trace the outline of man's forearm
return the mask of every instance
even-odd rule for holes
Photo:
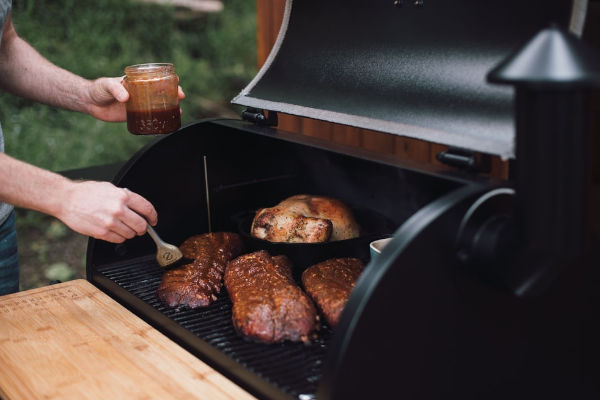
[[[38,211],[55,216],[59,214],[61,206],[63,205],[69,188],[74,182],[60,175],[23,162],[13,158],[0,152],[0,200],[14,205],[18,207],[26,208]]]
[[[18,36],[9,17],[3,30],[2,43],[0,49],[0,85],[3,89],[16,95],[53,106],[81,112],[87,112],[84,88],[91,82],[53,64],[41,55],[31,46]]]

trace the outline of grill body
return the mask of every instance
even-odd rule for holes
[[[261,399],[454,398],[468,399],[595,398],[598,371],[594,341],[600,334],[594,323],[600,301],[598,253],[584,225],[587,212],[570,212],[578,221],[562,220],[559,203],[582,208],[587,177],[562,175],[566,168],[553,166],[547,155],[555,154],[559,160],[578,160],[569,170],[578,175],[586,164],[587,102],[566,107],[569,98],[585,99],[587,86],[578,85],[575,95],[563,87],[549,98],[544,87],[518,87],[516,108],[512,89],[488,84],[486,74],[539,30],[554,22],[571,44],[579,41],[565,30],[582,30],[587,0],[533,1],[374,2],[355,1],[288,1],[280,38],[264,68],[234,101],[243,105],[362,127],[508,157],[518,154],[516,181],[497,181],[469,172],[442,172],[431,166],[407,163],[362,149],[351,148],[242,121],[212,120],[196,122],[147,146],[132,157],[113,179],[116,185],[132,189],[152,201],[160,216],[157,231],[166,241],[177,244],[195,234],[211,230],[241,232],[248,251],[266,248],[273,254],[289,254],[297,281],[305,267],[328,258],[346,256],[362,258],[367,265],[334,331],[322,323],[318,338],[310,346],[290,343],[267,345],[244,341],[231,326],[231,303],[224,291],[213,305],[201,310],[168,309],[155,296],[162,272],[153,260],[154,246],[148,237],[137,237],[119,245],[90,239],[87,258],[87,278],[145,320]],[[301,192],[339,198],[354,209],[363,231],[360,238],[321,247],[273,245],[253,240],[247,235],[248,217],[256,210]],[[369,259],[369,241],[388,236],[394,237],[376,260]],[[544,238],[570,239],[578,245],[558,246]],[[569,188],[562,197],[552,181]],[[523,84],[523,79],[495,79],[500,82]],[[248,111],[259,122],[269,122],[254,110]],[[556,223],[545,224],[546,215],[558,215]],[[584,72],[600,70],[586,60]],[[546,171],[554,171],[557,179],[543,180]],[[539,253],[553,254],[552,266]],[[536,65],[547,66],[534,57],[525,57]],[[541,99],[539,107],[530,107],[533,99]],[[551,76],[542,83],[557,84]],[[545,119],[549,109],[554,119]]]
[[[240,230],[239,215],[295,193],[316,193],[344,199],[351,207],[364,207],[386,223],[375,225],[383,230],[359,238],[331,252],[306,250],[294,265],[296,280],[306,266],[332,256],[358,256],[368,264],[355,289],[334,332],[323,322],[317,340],[310,345],[287,343],[268,345],[246,341],[234,331],[231,321],[231,304],[224,290],[215,304],[200,310],[171,309],[160,303],[155,293],[162,273],[154,258],[154,245],[148,237],[137,237],[120,245],[89,239],[87,266],[88,279],[128,308],[243,387],[264,399],[340,399],[397,393],[416,398],[428,398],[432,396],[501,397],[517,390],[531,394],[550,376],[551,384],[545,384],[546,393],[564,393],[567,388],[580,387],[581,343],[581,315],[568,310],[593,307],[593,303],[583,304],[588,292],[581,292],[579,277],[586,262],[570,266],[560,280],[541,295],[531,298],[518,297],[508,288],[491,282],[457,258],[457,239],[469,209],[499,191],[505,204],[494,208],[510,214],[512,189],[504,182],[455,173],[436,172],[424,166],[406,165],[360,149],[345,148],[297,135],[293,135],[239,121],[199,121],[144,148],[126,164],[114,180],[117,185],[130,188],[153,201],[160,216],[157,232],[167,241],[178,244],[191,235],[208,231],[208,203],[214,232]],[[393,235],[393,239],[376,261],[369,260],[368,245],[373,238]],[[156,174],[170,175],[176,191],[156,187]],[[249,252],[261,247],[246,237]],[[286,249],[269,249],[275,254]]]
[[[213,231],[237,231],[247,225],[239,224],[239,216],[295,193],[317,193],[345,199],[352,208],[360,207],[359,224],[372,227],[363,237],[316,250],[300,248],[291,254],[296,261],[294,275],[298,279],[304,267],[332,256],[356,256],[369,263],[369,241],[392,234],[397,227],[420,207],[443,194],[471,182],[463,178],[446,178],[408,166],[401,167],[392,160],[375,159],[379,156],[354,149],[329,148],[329,144],[236,121],[207,121],[191,125],[143,149],[126,164],[114,180],[117,185],[136,191],[153,202],[161,218],[157,229],[162,238],[173,243],[180,243],[189,236],[208,231],[208,215],[204,176],[204,157],[206,161]],[[255,393],[272,398],[309,398],[315,396],[322,377],[326,356],[333,334],[324,323],[316,341],[310,345],[288,343],[273,345],[259,344],[245,341],[235,332],[231,323],[231,304],[224,289],[216,303],[203,310],[170,309],[159,302],[155,294],[162,272],[155,261],[153,244],[148,237],[138,237],[119,245],[90,239],[88,251],[88,279],[186,347]],[[173,191],[157,186],[155,177],[160,174],[169,175]],[[261,246],[244,235],[249,252]]]

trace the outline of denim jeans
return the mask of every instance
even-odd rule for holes
[[[8,218],[0,227],[0,295],[17,292],[19,288],[19,270],[17,244],[17,239],[15,223],[15,212],[13,211]]]

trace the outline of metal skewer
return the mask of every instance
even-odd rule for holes
[[[207,163],[207,157],[203,155],[204,169],[205,186],[206,200],[207,207],[208,225],[208,233],[212,232],[211,216],[210,201],[210,197],[208,180]]]

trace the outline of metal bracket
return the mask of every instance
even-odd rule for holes
[[[472,172],[488,173],[491,172],[491,156],[486,154],[477,153],[467,149],[451,147],[447,150],[441,152],[436,155],[437,160],[444,164]]]
[[[268,111],[266,116],[264,110],[255,108],[248,108],[243,111],[241,115],[242,119],[262,126],[277,126],[278,122],[278,117],[277,112],[273,111]]]

